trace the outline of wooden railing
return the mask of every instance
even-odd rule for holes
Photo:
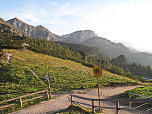
[[[141,98],[139,99],[152,99],[152,98],[142,95],[136,93],[130,92],[129,93],[129,99],[131,99],[131,97],[137,95],[135,96],[140,96]],[[132,107],[131,106],[132,102],[130,102],[130,110],[132,108],[132,109],[136,109],[141,107],[147,105],[147,103],[142,104],[133,108]],[[145,111],[149,111],[152,110],[152,108],[148,109]]]
[[[11,104],[0,107],[0,109],[1,109],[11,106],[15,105],[20,103],[21,108],[22,107],[22,103],[36,99],[44,97],[44,95],[41,95],[37,97],[29,99],[22,101],[22,98],[30,96],[41,93],[46,92],[47,97],[49,100],[49,97],[48,90],[44,90],[37,92],[26,95],[25,95],[18,97],[10,99],[4,101],[0,101],[0,105],[1,104],[11,101],[19,99],[21,101],[19,102],[18,102]]]
[[[120,108],[119,106],[119,102],[126,102],[131,103],[129,102],[136,103],[152,103],[152,99],[95,99],[83,97],[75,95],[71,95],[73,94],[69,95],[71,96],[71,104],[72,106],[73,102],[77,102],[77,103],[89,106],[92,106],[92,112],[96,111],[95,110],[95,108],[100,108],[115,109],[116,110],[116,114],[118,114],[119,109],[120,110],[124,110],[129,111],[129,110],[133,110],[135,109],[124,108]],[[95,101],[100,101],[115,102],[116,104],[116,106],[114,107],[112,106],[110,107],[96,106],[94,104]],[[73,97],[79,98],[80,99],[92,101],[92,105],[84,103],[78,102],[73,100]]]

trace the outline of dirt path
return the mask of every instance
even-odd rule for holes
[[[37,105],[24,109],[23,109],[19,111],[13,112],[12,114],[44,114],[48,114],[55,111],[59,110],[64,109],[70,106],[70,100],[66,97],[71,95],[69,94],[73,94],[85,97],[92,98],[98,98],[97,89],[86,89],[84,90],[77,90],[69,92],[54,94],[55,98],[51,100],[47,101],[44,101]],[[125,87],[105,87],[100,89],[101,97],[99,98],[110,98],[108,97],[117,98],[118,96],[118,94],[123,93],[125,91],[133,89],[137,87],[138,86],[127,86]],[[120,110],[119,113],[120,114],[135,114],[135,113],[139,114],[142,113],[138,111],[130,112]],[[115,109],[104,109],[104,114],[115,114]],[[102,102],[101,101],[101,105],[104,106],[114,106],[116,105],[112,103]],[[72,98],[77,101],[91,104],[91,101],[87,101],[75,98]],[[98,105],[98,103],[94,105]],[[91,107],[87,107],[90,108],[91,110]]]

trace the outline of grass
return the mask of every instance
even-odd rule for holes
[[[65,60],[58,58],[46,55],[40,53],[36,53],[29,50],[27,50],[22,53],[22,50],[10,49],[4,49],[1,51],[10,53],[14,56],[13,57],[11,61],[14,64],[11,64],[0,61],[0,92],[1,96],[0,97],[0,101],[1,101],[16,97],[30,93],[42,90],[48,89],[47,84],[46,86],[47,81],[45,78],[45,74],[48,72],[51,77],[50,81],[51,91],[52,93],[56,93],[65,91],[69,91],[77,89],[93,88],[97,88],[97,79],[93,76],[93,72],[91,68],[84,66],[83,65],[83,70],[84,74],[82,79],[82,64],[74,62],[69,60]],[[103,75],[99,78],[100,87],[104,86],[108,86],[118,84],[139,83],[137,84],[141,83],[137,81],[120,75],[113,74],[107,71],[103,70]],[[2,112],[6,113],[17,110],[21,109],[19,105],[15,105],[14,107],[10,107]],[[34,104],[46,99],[40,99],[36,101],[27,102],[23,107],[26,107],[30,105]],[[24,66],[27,66],[33,70],[43,81],[39,80],[39,78],[35,77],[31,71]]]
[[[8,107],[3,109],[0,109],[0,114],[5,114],[20,110],[34,105],[38,104],[42,101],[46,101],[47,99],[48,98],[44,97],[42,98],[41,98],[29,101],[22,104],[22,107],[20,107],[20,105],[19,100],[10,101],[9,103],[4,103],[3,105],[1,104],[0,106],[4,106],[10,104],[17,103],[17,102],[19,103],[13,106]],[[24,95],[26,94],[22,93],[21,94],[13,95],[14,94],[9,94],[5,95],[5,98],[8,99],[13,98]],[[27,97],[23,99],[23,101],[37,96],[38,95],[32,95],[34,96]]]
[[[89,114],[93,112],[88,109],[78,105],[70,105],[67,109],[59,111],[52,113],[53,114]],[[94,114],[99,114],[95,112],[94,112]]]
[[[31,72],[26,68],[22,66],[18,65],[15,65],[7,63],[1,61],[0,64],[0,92],[1,96],[3,94],[15,92],[34,92],[42,90],[47,89],[47,86],[43,83],[45,82],[40,81],[37,77],[33,76],[32,72]]]
[[[123,93],[119,95],[123,98],[129,98],[129,92],[132,92],[140,95],[132,95],[134,96],[130,97],[133,99],[148,99],[144,97],[141,97],[144,96],[151,98],[152,98],[152,87],[148,87],[142,86],[144,87],[138,87],[134,89],[126,91]],[[144,110],[145,111],[149,109],[151,109],[152,105],[152,103],[148,103],[145,105],[142,104],[144,103],[132,103],[132,107],[136,107],[142,105],[144,105],[138,108],[139,109]],[[141,96],[138,96],[141,95],[143,95]]]
[[[146,78],[152,78],[152,71],[147,71],[140,69],[134,69],[134,71],[133,69],[131,73],[132,75],[132,76],[136,77],[136,78],[144,76]]]
[[[144,87],[138,87],[134,89],[130,90],[127,91],[121,94],[122,97],[125,98],[129,98],[129,92],[131,92],[141,95],[152,98],[152,87],[148,87],[142,86]],[[141,96],[136,96],[136,95],[131,98],[141,98]]]
[[[65,60],[58,58],[46,55],[40,53],[36,53],[29,50],[27,50],[23,53],[20,52],[23,50],[7,49],[9,50],[6,49],[2,51],[4,51],[10,53],[12,53],[14,57],[13,58],[11,61],[11,62],[20,66],[27,66],[33,70],[46,84],[47,82],[47,80],[45,78],[45,74],[48,72],[51,77],[50,82],[51,88],[53,93],[64,91],[69,91],[75,89],[95,88],[97,88],[97,80],[94,76],[93,73],[92,68],[91,68],[84,66],[83,69],[84,74],[82,79],[82,64],[74,62],[69,60]],[[100,86],[107,86],[111,84],[112,83],[140,83],[132,79],[119,75],[113,74],[109,72],[104,70],[102,75],[99,80],[100,82]],[[84,82],[84,87],[83,85]]]

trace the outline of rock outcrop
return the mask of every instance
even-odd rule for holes
[[[115,65],[119,63],[121,63],[125,61],[127,61],[127,60],[124,55],[120,55],[117,57],[112,59],[110,62]]]
[[[26,36],[27,35],[24,31],[20,29],[15,27],[9,23],[0,18],[0,26],[1,32],[6,31],[4,30],[8,30],[13,33],[16,33],[21,36]],[[1,26],[2,25],[4,26]]]
[[[14,18],[7,21],[7,22],[16,27],[17,28],[21,29],[22,30],[29,36],[32,38],[38,38],[39,37],[41,39],[45,39],[53,41],[57,41],[57,40],[52,32],[48,30],[48,29],[41,25],[40,25],[36,27],[35,27],[31,25],[29,25],[23,22],[17,18]]]
[[[63,39],[62,41],[66,42],[67,43],[78,43],[79,44],[86,40],[87,40],[94,37],[98,37],[99,36],[95,33],[93,32],[95,31],[87,30],[83,30],[85,31],[79,30],[81,31],[77,31],[70,34],[64,35],[62,35]]]

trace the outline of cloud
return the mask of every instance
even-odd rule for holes
[[[104,3],[109,5],[102,7],[98,7],[101,5],[99,4],[98,3],[97,7],[93,7],[92,3],[85,3],[80,4],[80,2],[76,4],[77,3],[69,2],[60,3],[56,2],[50,2],[47,8],[44,12],[51,11],[42,17],[46,17],[46,22],[50,22],[48,21],[51,20],[50,23],[52,22],[55,24],[60,26],[60,24],[65,24],[65,29],[67,25],[70,29],[71,30],[64,31],[64,29],[63,28],[64,33],[68,33],[67,31],[73,32],[74,28],[81,30],[89,29],[95,31],[100,37],[104,37],[113,41],[114,39],[132,42],[134,46],[140,48],[143,43],[143,38],[148,41],[151,36],[151,32],[149,26],[150,28],[152,24],[151,22],[152,18],[150,14],[152,10],[151,7],[152,3],[149,1],[127,1],[123,2],[119,2],[115,4],[112,2],[106,3]],[[73,20],[74,26],[70,28],[69,24],[72,24],[68,22],[67,23],[68,16],[76,16],[82,19],[80,20]],[[64,21],[63,17],[65,16],[67,17]],[[54,10],[51,9],[53,8]]]
[[[137,2],[132,1],[128,1],[119,3],[115,5],[114,4],[110,4],[96,12],[93,12],[82,15],[82,16],[84,20],[78,23],[78,26],[83,29],[90,29],[95,31],[99,36],[104,37],[109,39],[114,40],[114,39],[127,41],[134,42],[134,45],[139,48],[143,43],[143,41],[149,43],[152,36],[151,34],[152,18],[151,12],[152,10],[152,1],[145,1],[141,0],[143,1],[135,1]],[[143,39],[144,37],[144,41]]]
[[[76,12],[78,11],[78,10],[71,7],[71,2],[67,2],[60,4],[62,3],[54,2],[48,2],[50,3],[45,3],[41,6],[38,6],[41,4],[37,4],[39,5],[35,7],[39,7],[37,11],[33,7],[29,9],[29,12],[31,12],[35,15],[35,19],[36,18],[42,23],[52,24],[57,25],[64,24],[66,23],[64,19],[63,21],[63,17],[66,16],[72,15]]]
[[[4,7],[2,8],[3,12],[3,13],[0,14],[7,19],[8,19],[12,18],[17,17],[23,21],[28,22],[30,23],[28,24],[35,24],[33,25],[40,24],[48,24],[57,25],[66,24],[65,18],[64,20],[63,18],[64,16],[68,16],[73,15],[76,11],[77,13],[78,9],[72,7],[72,3],[71,2],[67,2],[63,1],[64,2],[48,1],[36,1],[38,2],[32,1],[18,1],[15,7],[11,5],[11,1],[8,5],[11,7],[6,8]]]
[[[140,47],[143,43],[143,37],[145,40],[144,42],[148,41],[147,44],[149,43],[152,36],[151,34],[152,18],[151,12],[152,10],[152,1],[142,0],[137,1],[133,1],[105,0],[100,1],[98,0],[90,0],[90,3],[86,0],[73,0],[65,1],[67,0],[59,1],[52,0],[50,1],[46,0],[42,1],[26,1],[22,0],[24,1],[19,1],[14,3],[14,1],[7,3],[7,6],[0,4],[0,8],[3,12],[0,12],[0,16],[5,19],[10,19],[16,17],[27,23],[35,26],[39,25],[43,25],[49,28],[54,27],[52,30],[59,31],[57,34],[61,32],[65,34],[69,32],[73,32],[75,30],[83,30],[88,29],[95,31],[100,37],[104,37],[112,41],[115,40],[119,40],[124,41],[133,42],[133,45]]]
[[[12,13],[20,19],[23,20],[28,20],[32,21],[36,23],[39,23],[40,22],[34,15],[29,13],[19,12],[14,11],[14,13]]]

